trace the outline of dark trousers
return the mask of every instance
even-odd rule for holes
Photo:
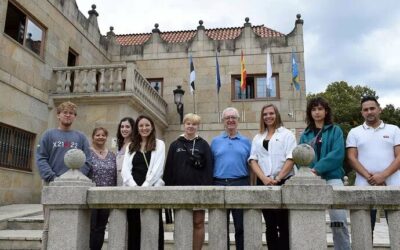
[[[91,221],[90,242],[90,249],[93,250],[101,250],[101,249],[103,245],[106,226],[107,224],[110,211],[109,209],[94,209],[92,210],[91,211]]]
[[[229,220],[230,212],[232,212],[232,214],[235,230],[235,239],[236,249],[239,250],[243,250],[244,248],[244,240],[243,217],[243,210],[241,209],[228,209],[227,212],[227,249],[230,249],[229,242]],[[248,186],[249,184],[249,178],[247,177],[242,177],[244,178],[230,179],[222,179],[214,178],[213,184],[217,186]]]
[[[289,249],[289,214],[288,210],[284,209],[262,209],[262,213],[266,224],[266,237],[268,250],[284,250]],[[264,185],[261,180],[257,179],[257,185]],[[283,185],[287,179],[283,179],[278,185]]]
[[[127,210],[128,232],[128,250],[140,250],[141,230],[141,226],[140,209],[129,209]],[[159,215],[159,231],[158,248],[159,250],[163,250],[164,248],[164,233],[162,217],[162,211],[160,208]]]

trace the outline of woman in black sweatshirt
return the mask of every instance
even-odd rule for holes
[[[164,181],[167,186],[189,186],[212,185],[213,177],[213,171],[212,156],[209,144],[197,134],[201,118],[195,114],[189,113],[183,118],[184,130],[184,134],[178,137],[178,139],[171,143],[168,152],[164,173]],[[193,209],[193,250],[201,249],[204,241],[204,236],[205,232],[204,227],[205,210],[201,209]]]

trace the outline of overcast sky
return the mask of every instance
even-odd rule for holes
[[[218,0],[155,0],[143,1],[121,0],[76,0],[79,8],[85,16],[93,3],[97,5],[99,27],[103,35],[113,26],[115,34],[143,33],[150,33],[155,23],[159,23],[160,31],[191,30],[197,29],[199,19],[203,20],[205,28],[232,27],[242,26],[246,16],[254,26],[263,24],[268,27],[287,34],[293,29],[297,13],[301,13],[304,23],[305,64],[307,91],[313,93],[324,91],[327,85],[335,81],[343,80],[353,85],[357,84],[369,87],[376,91],[380,101],[383,106],[390,103],[400,108],[400,0],[304,0]]]

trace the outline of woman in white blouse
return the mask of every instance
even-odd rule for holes
[[[291,131],[283,127],[283,125],[279,111],[275,105],[271,104],[265,106],[261,109],[260,124],[260,131],[253,139],[249,161],[252,170],[257,177],[257,185],[281,185],[294,174],[293,168],[294,164],[292,157],[292,151],[296,146],[296,139]],[[269,250],[277,249],[282,250],[289,249],[288,213],[288,210],[280,209],[263,209],[262,211],[266,225],[266,231],[267,245]]]
[[[137,118],[133,131],[134,138],[132,143],[127,147],[123,163],[121,175],[122,175],[123,186],[133,187],[138,186],[146,187],[151,186],[160,186],[164,184],[161,178],[162,178],[165,158],[165,146],[164,142],[156,138],[156,131],[153,122],[150,117],[142,115]],[[128,225],[128,249],[140,249],[141,222],[140,221],[140,209],[129,209],[127,213]],[[164,245],[163,234],[163,225],[160,209],[159,220],[159,249],[163,249]]]

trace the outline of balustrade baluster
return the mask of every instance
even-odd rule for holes
[[[176,209],[174,215],[175,213],[174,233],[175,249],[192,249],[193,235],[193,213],[192,209]]]
[[[244,215],[243,219],[244,223],[244,249],[262,249],[262,221],[261,212],[260,210],[252,209],[247,209],[249,210],[244,210]]]
[[[66,83],[62,80],[63,72],[64,71],[58,70],[57,73],[57,84],[56,82],[57,87],[56,92],[58,93],[62,93],[64,88],[64,83]]]
[[[122,69],[123,68],[119,67],[117,69],[117,77],[114,88],[114,91],[121,91],[122,87]]]
[[[101,75],[100,74],[99,86],[98,91],[100,92],[107,91],[107,89],[105,85],[105,78],[104,76],[105,70],[106,69],[102,68],[99,70]]]
[[[110,215],[109,223],[108,238],[108,249],[111,250],[119,249],[123,250],[126,249],[127,237],[127,210],[125,209],[112,209]]]
[[[92,93],[96,91],[96,86],[97,82],[96,77],[97,70],[96,69],[92,69],[91,72],[91,74],[88,87],[88,92]]]
[[[208,249],[213,249],[226,250],[227,248],[227,240],[226,242],[228,232],[227,231],[227,214],[225,209],[209,209],[208,220],[208,228],[209,244],[210,248]]]
[[[71,80],[71,72],[72,71],[68,70],[66,72],[66,77],[64,87],[64,92],[68,92],[66,93],[70,92]]]
[[[111,68],[109,70],[110,73],[108,81],[110,90],[112,91],[116,91],[114,89],[114,70],[115,69]]]
[[[400,225],[400,212],[398,209],[397,211],[393,210],[389,210],[387,211],[388,221],[389,233],[390,243],[391,249],[400,249],[400,229],[399,231]]]
[[[75,92],[77,93],[81,92],[81,87],[80,74],[79,76],[80,71],[77,69],[75,69],[74,74],[74,85],[73,90],[74,94]]]
[[[141,212],[141,249],[158,249],[159,221],[159,209],[142,209]],[[188,248],[177,248],[180,249],[190,249]]]
[[[82,87],[81,92],[89,92],[88,89],[88,84],[89,86],[88,79],[88,70],[86,69],[84,69],[83,72]]]
[[[360,249],[371,250],[373,249],[372,241],[371,224],[370,214],[370,210],[351,210],[350,213],[351,229],[352,249],[356,250]]]

